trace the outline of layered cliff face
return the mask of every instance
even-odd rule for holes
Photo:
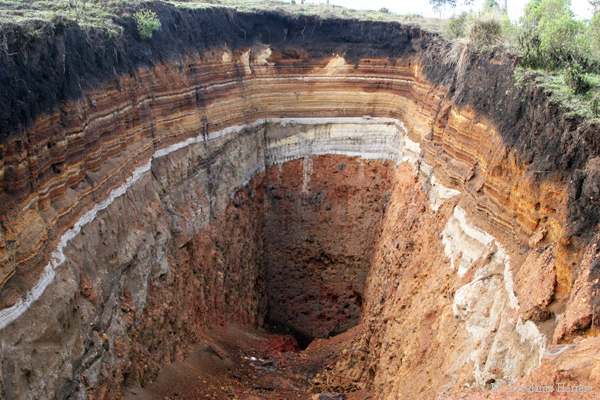
[[[3,346],[0,386],[6,398],[119,398],[121,385],[144,384],[155,378],[163,363],[183,357],[196,340],[217,325],[261,326],[266,319],[276,320],[314,337],[336,334],[360,323],[360,336],[343,351],[336,366],[315,379],[315,387],[343,391],[371,388],[383,398],[433,398],[492,389],[492,385],[530,379],[534,383],[576,382],[600,389],[594,357],[598,249],[596,236],[599,166],[594,140],[597,128],[561,111],[538,89],[514,86],[511,57],[487,52],[464,62],[460,71],[444,54],[445,44],[415,28],[362,22],[298,20],[271,14],[227,18],[227,12],[208,14],[160,9],[162,18],[178,22],[146,48],[149,60],[132,64],[127,74],[115,55],[98,55],[95,68],[112,59],[116,67],[78,97],[64,95],[20,131],[7,131],[2,145],[0,338]],[[218,23],[229,23],[212,46],[184,47],[178,55],[156,52],[158,47],[191,41],[179,27],[202,20],[205,28]],[[58,55],[72,54],[73,29],[53,38]],[[66,87],[85,75],[63,59]]]

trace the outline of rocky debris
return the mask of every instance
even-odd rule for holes
[[[528,242],[529,247],[534,248],[542,241],[547,233],[548,232],[546,227],[543,227],[535,232],[531,237]]]
[[[321,393],[313,395],[311,400],[344,400],[346,399],[346,395],[342,393],[338,394],[326,392]]]
[[[92,283],[89,277],[82,271],[80,278],[80,290],[82,295],[95,306],[97,306],[97,296]]]
[[[268,342],[268,346],[278,353],[291,353],[296,352],[299,350],[297,341],[295,337],[290,335],[284,335],[274,334],[269,337]]]
[[[524,261],[516,277],[514,288],[520,303],[520,315],[526,320],[531,318],[536,321],[542,321],[550,318],[550,312],[544,309],[550,304],[553,297],[556,284],[556,272],[554,263],[555,255],[555,246],[550,246],[543,250],[530,252]]]
[[[554,333],[553,340],[554,343],[561,343],[566,339],[583,332],[589,327],[593,328],[599,325],[600,315],[600,234],[598,234],[587,249],[582,259],[578,272],[579,275],[574,284],[567,305],[567,310],[561,317]]]
[[[302,352],[279,353],[277,346],[271,347],[279,341],[271,340],[272,336],[261,330],[242,328],[230,325],[226,328],[218,328],[211,334],[201,339],[201,344],[194,349],[186,359],[167,364],[155,381],[142,388],[130,387],[126,392],[125,400],[155,399],[190,400],[209,398],[222,400],[229,399],[250,400],[254,399],[273,400],[305,400],[311,397],[310,390],[311,384],[305,375],[313,375],[322,365],[330,363],[335,360],[340,348],[345,345],[349,337],[339,337],[335,340],[323,340],[315,346]],[[329,394],[335,399],[348,398],[338,394]],[[215,355],[214,348],[219,349],[223,356]],[[278,358],[267,358],[271,354],[279,354]],[[365,395],[349,398],[363,400]],[[225,359],[230,360],[230,364],[223,363]],[[262,365],[266,368],[255,368]]]
[[[276,371],[277,367],[281,364],[280,360],[275,361],[270,359],[263,359],[252,356],[248,357],[244,357],[245,360],[250,360],[249,364],[252,368],[268,371],[272,371],[270,372]]]

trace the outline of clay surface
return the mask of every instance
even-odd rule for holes
[[[269,298],[269,318],[280,320],[314,337],[320,337],[340,333],[357,324],[361,313],[367,275],[381,231],[382,218],[389,199],[389,190],[394,167],[392,162],[358,160],[341,156],[323,156],[293,161],[270,168],[267,172],[266,216],[265,237],[270,238],[265,245],[265,255],[267,266],[267,287]]]

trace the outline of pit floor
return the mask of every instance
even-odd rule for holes
[[[232,326],[212,331],[202,342],[198,343],[187,358],[164,366],[156,381],[144,387],[127,387],[123,396],[127,400],[237,399],[242,400],[275,399],[279,400],[298,399],[306,400],[321,397],[311,391],[311,379],[321,371],[332,366],[336,361],[340,352],[359,332],[355,329],[328,339],[315,339],[306,350],[294,351],[289,337],[271,334],[263,330],[254,330]],[[374,398],[370,392],[362,391],[346,394],[346,399],[353,400]]]

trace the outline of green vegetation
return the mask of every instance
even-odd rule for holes
[[[482,45],[491,45],[502,42],[502,38],[504,19],[507,17],[494,9],[491,9],[474,15],[473,17],[468,19],[465,26],[465,36],[470,42]]]
[[[327,4],[300,4],[299,0],[287,3],[274,0],[164,0],[181,8],[201,9],[225,7],[241,12],[260,11],[264,10],[285,13],[295,16],[317,16],[322,19],[335,18],[399,22],[417,25],[427,31],[440,33],[455,44],[448,57],[449,61],[462,65],[467,53],[500,46],[519,55],[523,75],[535,72],[534,81],[546,88],[572,109],[591,115],[598,115],[600,97],[600,0],[588,0],[594,11],[593,19],[587,20],[577,20],[570,8],[570,0],[530,0],[520,21],[510,21],[506,14],[507,0],[485,0],[482,11],[458,14],[447,20],[424,18],[418,15],[397,15],[384,8],[377,11],[360,11]],[[119,18],[135,18],[141,39],[151,38],[154,31],[160,28],[160,21],[143,0],[0,0],[0,24],[15,23],[29,27],[28,34],[33,38],[44,33],[46,27],[34,21],[44,21],[59,24],[66,20],[75,20],[81,27],[98,29],[112,36],[121,35],[122,27],[114,22]],[[472,4],[473,0],[429,0],[438,9],[464,4]]]
[[[450,62],[459,62],[468,49],[478,51],[501,45],[519,56],[522,76],[531,74],[532,80],[552,93],[559,102],[579,114],[598,117],[600,94],[600,0],[589,0],[595,11],[594,17],[590,21],[576,19],[571,9],[571,0],[531,0],[526,5],[524,15],[516,22],[511,22],[505,14],[505,9],[495,0],[486,0],[483,11],[454,15],[448,22],[445,34],[446,38],[453,41],[453,50],[449,55]]]
[[[12,23],[26,25],[32,24],[33,21],[50,21],[55,22],[69,19],[78,22],[81,26],[95,28],[107,31],[111,35],[117,35],[121,33],[121,27],[112,22],[115,17],[122,15],[122,8],[128,6],[139,6],[139,1],[95,0],[48,0],[44,1],[28,0],[0,0],[0,24]]]
[[[149,39],[153,36],[153,31],[157,30],[161,27],[161,23],[156,13],[150,10],[137,11],[133,16],[136,22],[139,34],[142,39]]]
[[[570,0],[531,0],[525,8],[525,14],[521,19],[520,31],[518,37],[518,44],[523,53],[523,65],[530,68],[541,68],[549,70],[563,69],[575,63],[582,65],[585,69],[594,66],[593,54],[588,42],[587,27],[584,21],[576,20],[570,8]]]
[[[466,27],[471,15],[463,11],[460,15],[453,15],[450,19],[447,25],[447,29],[446,33],[447,39],[451,39],[450,40],[466,36]]]
[[[579,95],[585,95],[590,90],[592,85],[591,81],[587,75],[583,70],[580,64],[574,63],[565,67],[564,77],[564,81],[567,86],[572,90],[574,94]]]
[[[592,98],[591,101],[591,111],[594,117],[596,117],[600,116],[600,92],[596,92]]]
[[[565,84],[565,80],[563,74],[553,73],[549,73],[545,71],[520,68],[516,71],[518,85],[522,85],[524,81],[539,86],[545,89],[557,103],[568,107],[572,113],[584,116],[590,118],[599,116],[600,86],[600,75],[588,74],[588,79],[591,86],[591,90],[584,94],[577,94]]]
[[[148,8],[145,1],[137,0],[47,0],[43,1],[31,0],[0,0],[0,25],[8,23],[29,24],[33,21],[55,21],[59,19],[69,19],[77,21],[82,27],[90,27],[107,31],[111,35],[117,35],[121,33],[121,27],[113,22],[116,18],[125,17],[132,17],[135,12]],[[300,1],[289,3],[273,0],[164,0],[164,2],[172,4],[178,7],[194,9],[205,9],[217,7],[231,8],[240,12],[265,11],[281,12],[296,16],[304,15],[317,16],[322,19],[335,18],[383,21],[394,21],[415,24],[428,31],[440,33],[444,30],[446,22],[440,19],[432,18],[425,18],[413,15],[403,16],[395,14],[384,8],[378,11],[371,11],[353,10],[338,6],[322,4],[296,4]]]

